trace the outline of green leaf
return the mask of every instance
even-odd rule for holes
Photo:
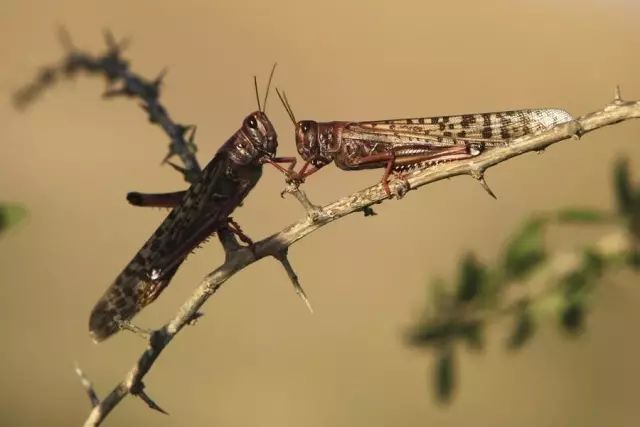
[[[592,283],[599,278],[603,271],[605,266],[605,262],[601,255],[591,249],[587,249],[583,251],[582,259],[582,263],[573,271],[566,273],[560,280],[560,285],[564,290],[566,296],[571,299],[580,298]]]
[[[590,248],[586,248],[583,252],[583,268],[588,275],[595,279],[599,277],[603,272],[606,266],[606,262],[602,255]]]
[[[407,334],[407,344],[418,347],[441,346],[446,343],[459,338],[465,341],[471,348],[481,348],[483,344],[483,326],[481,322],[477,321],[462,321],[452,320],[438,321],[434,320],[415,327]]]
[[[585,310],[582,304],[576,301],[572,301],[565,307],[561,315],[561,324],[567,332],[572,334],[576,334],[582,331],[584,327],[585,315]]]
[[[632,250],[628,255],[627,259],[629,266],[636,270],[640,270],[640,250]]]
[[[567,208],[557,212],[556,217],[557,221],[564,223],[603,223],[610,222],[612,219],[611,215],[607,212],[594,209],[584,208]]]
[[[465,324],[460,325],[459,333],[466,343],[471,349],[482,349],[484,342],[484,330],[482,322],[475,321],[473,322],[469,322]]]
[[[439,356],[435,368],[435,387],[436,395],[439,401],[445,403],[450,401],[455,385],[455,376],[453,358],[453,353],[451,349],[445,349]]]
[[[511,279],[517,279],[523,277],[546,259],[546,252],[544,246],[543,231],[548,222],[546,218],[539,217],[531,220],[524,224],[521,230],[515,234],[507,245],[506,252],[504,256],[504,266],[507,277]]]
[[[0,207],[0,231],[5,229],[14,225],[23,219],[26,215],[26,210],[22,207],[18,205],[2,204]]]
[[[450,305],[451,297],[449,289],[447,283],[442,277],[437,277],[432,280],[428,288],[429,290],[429,299],[437,312],[444,308]]]
[[[577,270],[568,273],[563,277],[560,280],[561,285],[564,290],[566,296],[571,297],[579,293],[584,290],[589,282],[587,274],[581,270]]]
[[[462,259],[460,266],[460,275],[458,284],[457,299],[461,302],[468,302],[474,299],[481,291],[482,284],[485,277],[485,268],[475,259],[474,255],[469,253]]]
[[[435,325],[425,324],[419,326],[410,331],[407,340],[408,344],[418,347],[434,345],[450,337],[454,334],[454,329],[452,323],[440,323]]]
[[[632,212],[634,203],[633,191],[632,187],[627,158],[618,160],[614,169],[614,183],[617,203],[619,212],[625,216]]]
[[[527,307],[518,315],[515,326],[507,342],[509,348],[514,350],[519,349],[534,336],[536,326],[533,318]]]
[[[410,331],[407,340],[410,345],[417,346],[429,346],[439,344],[452,338],[458,333],[458,326],[451,322],[434,323],[428,324],[424,324],[417,327]]]

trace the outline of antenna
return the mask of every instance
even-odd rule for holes
[[[259,94],[257,80],[257,78],[254,74],[254,83],[255,93],[259,111],[262,111],[262,107],[261,109]]]
[[[286,94],[283,90],[282,95],[279,90],[280,89],[276,89],[277,94],[294,125],[298,124],[297,123],[295,116],[287,98]]]
[[[262,106],[262,112],[266,113],[266,109],[267,101],[271,84],[275,69],[278,63],[274,63],[270,74],[266,91],[264,99]]]

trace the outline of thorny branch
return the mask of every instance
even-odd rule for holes
[[[355,212],[365,211],[373,205],[388,199],[382,185],[378,184],[352,194],[319,208],[310,203],[304,192],[290,186],[287,191],[293,193],[301,202],[307,213],[304,218],[280,231],[256,243],[252,249],[231,243],[226,232],[219,236],[227,255],[224,263],[205,278],[192,295],[181,307],[175,317],[160,329],[153,332],[146,349],[126,376],[92,411],[86,421],[85,426],[98,426],[128,393],[140,395],[140,385],[158,357],[180,330],[197,316],[201,307],[226,281],[239,271],[265,257],[273,257],[281,261],[286,259],[286,252],[291,245],[320,228],[338,219]],[[532,151],[538,152],[555,143],[568,139],[576,139],[593,130],[634,118],[640,118],[640,101],[626,102],[621,99],[617,89],[615,99],[601,110],[586,114],[574,120],[537,135],[523,137],[504,147],[497,147],[469,160],[444,164],[415,172],[407,177],[406,182],[394,183],[396,190],[407,185],[410,191],[430,183],[460,175],[469,175],[481,182],[487,169],[511,158]],[[296,288],[300,285],[289,263],[286,260],[287,271]]]
[[[195,156],[196,148],[194,143],[195,126],[181,124],[174,121],[160,101],[160,90],[166,70],[162,71],[154,80],[149,80],[129,70],[129,62],[121,57],[121,53],[129,44],[128,39],[118,43],[110,31],[105,31],[106,52],[98,57],[77,49],[73,44],[67,31],[60,28],[60,39],[66,54],[60,63],[43,67],[33,82],[23,87],[14,94],[14,105],[22,110],[32,103],[47,89],[61,79],[73,79],[80,71],[104,76],[108,86],[102,97],[109,98],[119,96],[138,98],[142,101],[140,105],[147,113],[150,122],[159,125],[170,138],[169,151],[163,161],[182,173],[186,181],[193,183],[202,171]],[[168,161],[173,155],[180,157],[183,167]]]

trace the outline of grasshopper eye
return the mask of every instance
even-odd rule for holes
[[[247,121],[247,124],[250,128],[255,129],[257,128],[257,122],[255,118],[255,117],[251,116]]]
[[[310,126],[309,123],[305,122],[304,121],[301,125],[301,128],[304,133],[308,132],[310,130]]]

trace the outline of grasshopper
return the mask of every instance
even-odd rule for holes
[[[128,321],[147,305],[155,300],[168,285],[179,267],[190,253],[219,229],[226,226],[248,244],[252,243],[229,216],[242,202],[261,177],[263,164],[293,163],[292,158],[276,158],[277,135],[265,111],[273,70],[272,70],[262,106],[258,94],[257,83],[254,79],[259,110],[248,115],[244,120],[241,127],[223,144],[198,178],[187,191],[152,195],[130,193],[127,198],[134,205],[172,207],[170,213],[97,302],[90,315],[89,326],[91,337],[97,342],[104,340],[119,330],[124,322]]]
[[[285,93],[275,89],[295,128],[295,138],[297,150],[305,162],[298,172],[290,173],[296,182],[303,182],[305,178],[331,162],[343,170],[355,170],[377,168],[385,168],[381,183],[390,197],[389,178],[392,174],[400,176],[409,172],[447,162],[472,158],[493,147],[511,142],[517,138],[552,128],[556,125],[574,120],[566,111],[558,109],[528,109],[500,112],[356,122],[339,121],[321,122],[310,120],[297,121]]]

